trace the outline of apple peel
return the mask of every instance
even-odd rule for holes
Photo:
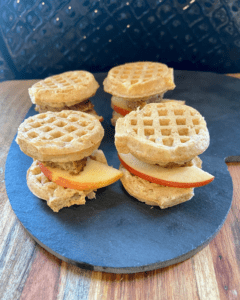
[[[130,113],[130,111],[124,109],[115,105],[113,105],[113,110],[118,113],[122,115],[123,116],[124,116]]]
[[[112,107],[114,111],[124,116],[128,114],[132,111],[127,105],[125,100],[120,98],[112,97],[111,101],[112,103]]]
[[[186,167],[166,168],[156,165],[152,165],[141,161],[134,157],[131,153],[125,154],[120,154],[119,152],[118,156],[121,163],[129,172],[137,176],[150,182],[166,186],[180,188],[191,188],[200,187],[208,184],[214,180],[214,176],[210,174],[195,166],[196,165]]]
[[[124,174],[120,171],[103,163],[88,158],[86,165],[84,168],[84,170],[77,175],[71,175],[68,171],[62,170],[57,168],[47,167],[42,162],[38,162],[40,168],[43,174],[50,180],[63,187],[72,189],[81,190],[85,190],[96,189],[100,188],[105,187],[115,182],[120,179]]]

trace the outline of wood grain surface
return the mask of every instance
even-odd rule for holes
[[[166,299],[191,300],[240,299],[240,182],[240,163],[229,163],[228,168],[233,180],[234,189],[232,206],[224,226],[211,243],[196,255],[184,262],[166,268],[148,272],[132,274],[112,274],[83,270],[72,265],[64,262],[52,255],[35,243],[25,230],[12,211],[6,192],[4,180],[5,163],[9,148],[19,126],[31,105],[27,90],[35,81],[10,81],[0,83],[0,213],[0,300],[20,299],[24,300],[43,299],[71,300],[88,299],[155,299],[159,300]]]

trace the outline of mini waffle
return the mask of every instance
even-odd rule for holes
[[[79,160],[92,154],[93,151],[98,148],[104,135],[104,130],[99,121],[93,116],[89,114],[81,112],[66,110],[57,113],[53,112],[42,113],[28,118],[19,126],[18,133],[16,141],[24,153],[29,156],[40,161],[66,162]]]
[[[188,106],[169,102],[166,103],[148,104],[141,110],[131,112],[123,118],[119,118],[116,123],[115,144],[119,153],[130,153],[139,159],[147,163],[154,164],[158,164],[163,166],[171,162],[181,164],[204,152],[207,148],[210,140],[208,131],[205,120],[197,110]]]
[[[99,85],[92,74],[88,72],[84,71],[70,71],[72,72],[67,72],[57,75],[49,77],[34,84],[29,90],[29,94],[32,102],[37,105],[43,106],[48,105],[54,107],[62,107],[66,105],[71,106],[87,99],[95,94],[99,86]]]
[[[173,69],[169,68],[164,64],[152,62],[137,62],[135,63],[130,63],[118,66],[111,69],[108,74],[103,83],[105,91],[115,96],[131,99],[134,101],[150,97],[150,96],[158,94],[162,94],[168,90],[171,90],[175,88],[175,85],[173,81]]]
[[[146,102],[142,101],[126,101],[126,105],[132,112],[132,110],[136,110],[139,107],[141,109],[147,104],[153,102],[148,102],[148,99]],[[114,111],[114,99],[123,99],[118,97],[113,96],[111,99],[111,107],[113,110],[111,121],[111,123],[115,128],[117,119],[123,117],[123,115]],[[161,99],[157,97],[153,103],[160,103],[171,102],[175,102],[181,104],[185,104],[185,101],[181,100],[163,99]]]
[[[31,166],[28,170],[27,175],[27,184],[31,192],[36,196],[42,199],[47,201],[48,206],[55,212],[57,212],[64,207],[69,207],[73,205],[84,205],[86,201],[85,198],[87,197],[91,199],[95,198],[95,194],[93,190],[83,191],[72,189],[62,187],[53,182],[49,181],[49,180],[41,171],[38,165],[37,161],[34,161]]]
[[[182,203],[191,199],[194,195],[194,188],[183,188],[167,187],[154,183],[148,181],[136,176],[132,174],[122,166],[120,166],[120,169],[123,173],[123,177],[120,179],[124,187],[129,194],[138,200],[147,204],[147,205],[158,206],[162,209],[176,205]]]

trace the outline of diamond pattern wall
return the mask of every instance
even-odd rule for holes
[[[126,62],[143,60],[160,61],[176,69],[210,71],[221,73],[234,72],[240,72],[240,0],[128,0],[124,1],[110,0],[99,1],[82,0],[1,0],[0,5],[0,80],[12,79],[41,78],[68,70],[83,69],[95,72],[107,71],[111,67]]]

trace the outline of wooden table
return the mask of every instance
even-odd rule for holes
[[[232,207],[223,228],[208,246],[191,258],[184,262],[166,268],[153,271],[126,275],[105,273],[83,270],[60,260],[43,249],[30,237],[18,220],[10,205],[6,192],[4,180],[5,163],[9,148],[19,126],[31,105],[27,90],[35,81],[8,81],[0,84],[0,226],[0,298],[6,300],[15,299],[42,299],[46,300],[55,299],[110,299],[174,299],[194,300],[199,299],[203,300],[226,299],[240,299],[240,167],[240,163],[232,163],[227,165],[233,180],[234,189]]]

